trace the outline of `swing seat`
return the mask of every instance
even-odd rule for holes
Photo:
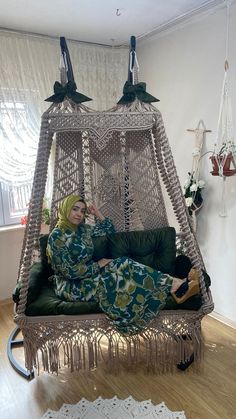
[[[148,231],[137,231],[117,233],[102,237],[96,237],[93,239],[94,245],[94,252],[93,259],[96,261],[102,258],[116,258],[126,256],[153,268],[169,274],[175,276],[176,242],[176,236],[175,229],[171,227],[167,227]],[[29,285],[26,310],[26,316],[70,315],[93,314],[102,313],[98,304],[94,302],[69,302],[63,301],[57,297],[53,289],[52,284],[48,278],[53,275],[53,271],[48,263],[46,253],[46,249],[48,234],[40,236],[40,245],[41,261],[34,263],[31,269],[29,280]],[[171,294],[166,301],[165,310],[175,310],[179,309],[194,310],[198,310],[203,302],[200,294],[191,297],[182,304],[177,304]],[[19,282],[13,294],[13,298],[16,303],[19,301],[20,283]]]
[[[138,366],[141,361],[147,370],[162,372],[172,371],[174,366],[179,365],[184,371],[190,364],[189,359],[194,358],[194,364],[199,365],[202,355],[201,326],[201,320],[204,314],[204,299],[202,293],[193,296],[181,304],[177,304],[171,295],[167,299],[165,306],[143,333],[133,336],[123,336],[114,329],[112,323],[101,310],[98,304],[87,302],[66,302],[59,299],[55,294],[50,281],[47,279],[54,273],[47,261],[46,250],[48,235],[41,235],[40,240],[41,261],[34,263],[30,270],[27,299],[25,314],[21,327],[24,336],[26,369],[32,372],[33,368],[40,365],[39,358],[41,352],[41,364],[46,371],[58,373],[63,357],[65,363],[71,370],[97,367],[101,348],[100,343],[105,338],[107,347],[106,352],[108,359],[106,363],[109,369],[113,371],[118,369],[121,357],[126,356],[126,366]],[[98,260],[103,257],[115,258],[125,256],[174,276],[176,267],[176,233],[173,227],[165,227],[146,231],[136,231],[115,233],[107,236],[94,238],[94,260]],[[13,297],[17,306],[21,302],[19,298],[21,283],[17,284]],[[208,290],[210,283],[210,277],[203,271],[206,290]],[[138,350],[143,344],[143,352]],[[59,355],[63,350],[64,356]],[[178,273],[181,271],[178,265]]]

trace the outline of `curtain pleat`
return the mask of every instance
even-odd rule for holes
[[[43,100],[53,94],[53,86],[55,81],[60,79],[59,65],[60,61],[60,50],[59,39],[50,38],[0,31],[0,60],[1,64],[0,79],[0,148],[1,152],[0,163],[0,181],[13,185],[22,185],[30,183],[33,177],[39,135],[41,114],[50,106]],[[126,79],[128,63],[128,48],[115,48],[88,44],[72,41],[67,41],[78,91],[93,99],[88,105],[92,108],[99,110],[107,109],[114,105],[121,96],[123,85]]]

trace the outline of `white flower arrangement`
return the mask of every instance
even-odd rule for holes
[[[202,189],[204,188],[206,184],[205,181],[201,180],[199,180],[198,182],[198,186],[201,190]]]
[[[198,180],[194,179],[194,174],[192,173],[188,173],[188,177],[184,184],[183,191],[187,208],[188,208],[189,214],[192,215],[193,211],[200,207],[201,206],[203,201],[202,194],[202,190],[205,186],[205,181],[201,180]]]
[[[187,207],[191,207],[193,203],[193,201],[192,197],[187,197],[189,198],[185,198],[186,205]]]

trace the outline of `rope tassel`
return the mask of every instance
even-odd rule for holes
[[[108,319],[99,319],[93,322],[93,327],[89,328],[86,321],[80,321],[79,332],[69,339],[70,332],[75,329],[75,325],[71,325],[61,322],[59,327],[61,335],[59,339],[45,341],[42,346],[42,326],[44,331],[44,339],[52,333],[52,325],[33,324],[31,330],[22,328],[26,350],[26,365],[29,370],[37,366],[39,372],[42,367],[44,371],[58,374],[62,365],[68,367],[72,371],[84,369],[91,370],[98,367],[101,362],[108,366],[109,371],[118,371],[124,362],[125,367],[131,369],[142,365],[147,372],[162,372],[173,371],[179,363],[184,362],[194,355],[195,364],[197,367],[202,359],[202,345],[200,329],[200,319],[193,323],[188,315],[183,315],[180,319],[178,314],[162,315],[162,323],[160,324],[157,319],[152,322],[149,328],[139,335],[127,336],[119,334],[111,325]]]

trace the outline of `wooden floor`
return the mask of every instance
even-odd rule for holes
[[[236,419],[236,330],[228,327],[208,316],[204,318],[202,326],[205,343],[205,354],[202,368],[198,373],[193,370],[192,365],[185,373],[177,370],[172,374],[162,375],[148,375],[140,371],[134,373],[122,371],[117,375],[105,373],[101,365],[96,371],[70,373],[66,370],[62,370],[58,376],[43,373],[31,381],[26,380],[16,373],[9,363],[6,354],[6,348],[8,337],[14,326],[12,318],[12,307],[11,303],[0,304],[0,419],[39,419],[48,408],[58,410],[63,403],[76,403],[83,397],[93,400],[100,396],[104,398],[110,398],[115,395],[123,399],[130,395],[137,400],[151,399],[153,403],[158,404],[163,400],[170,410],[184,410],[186,415],[187,419]]]

